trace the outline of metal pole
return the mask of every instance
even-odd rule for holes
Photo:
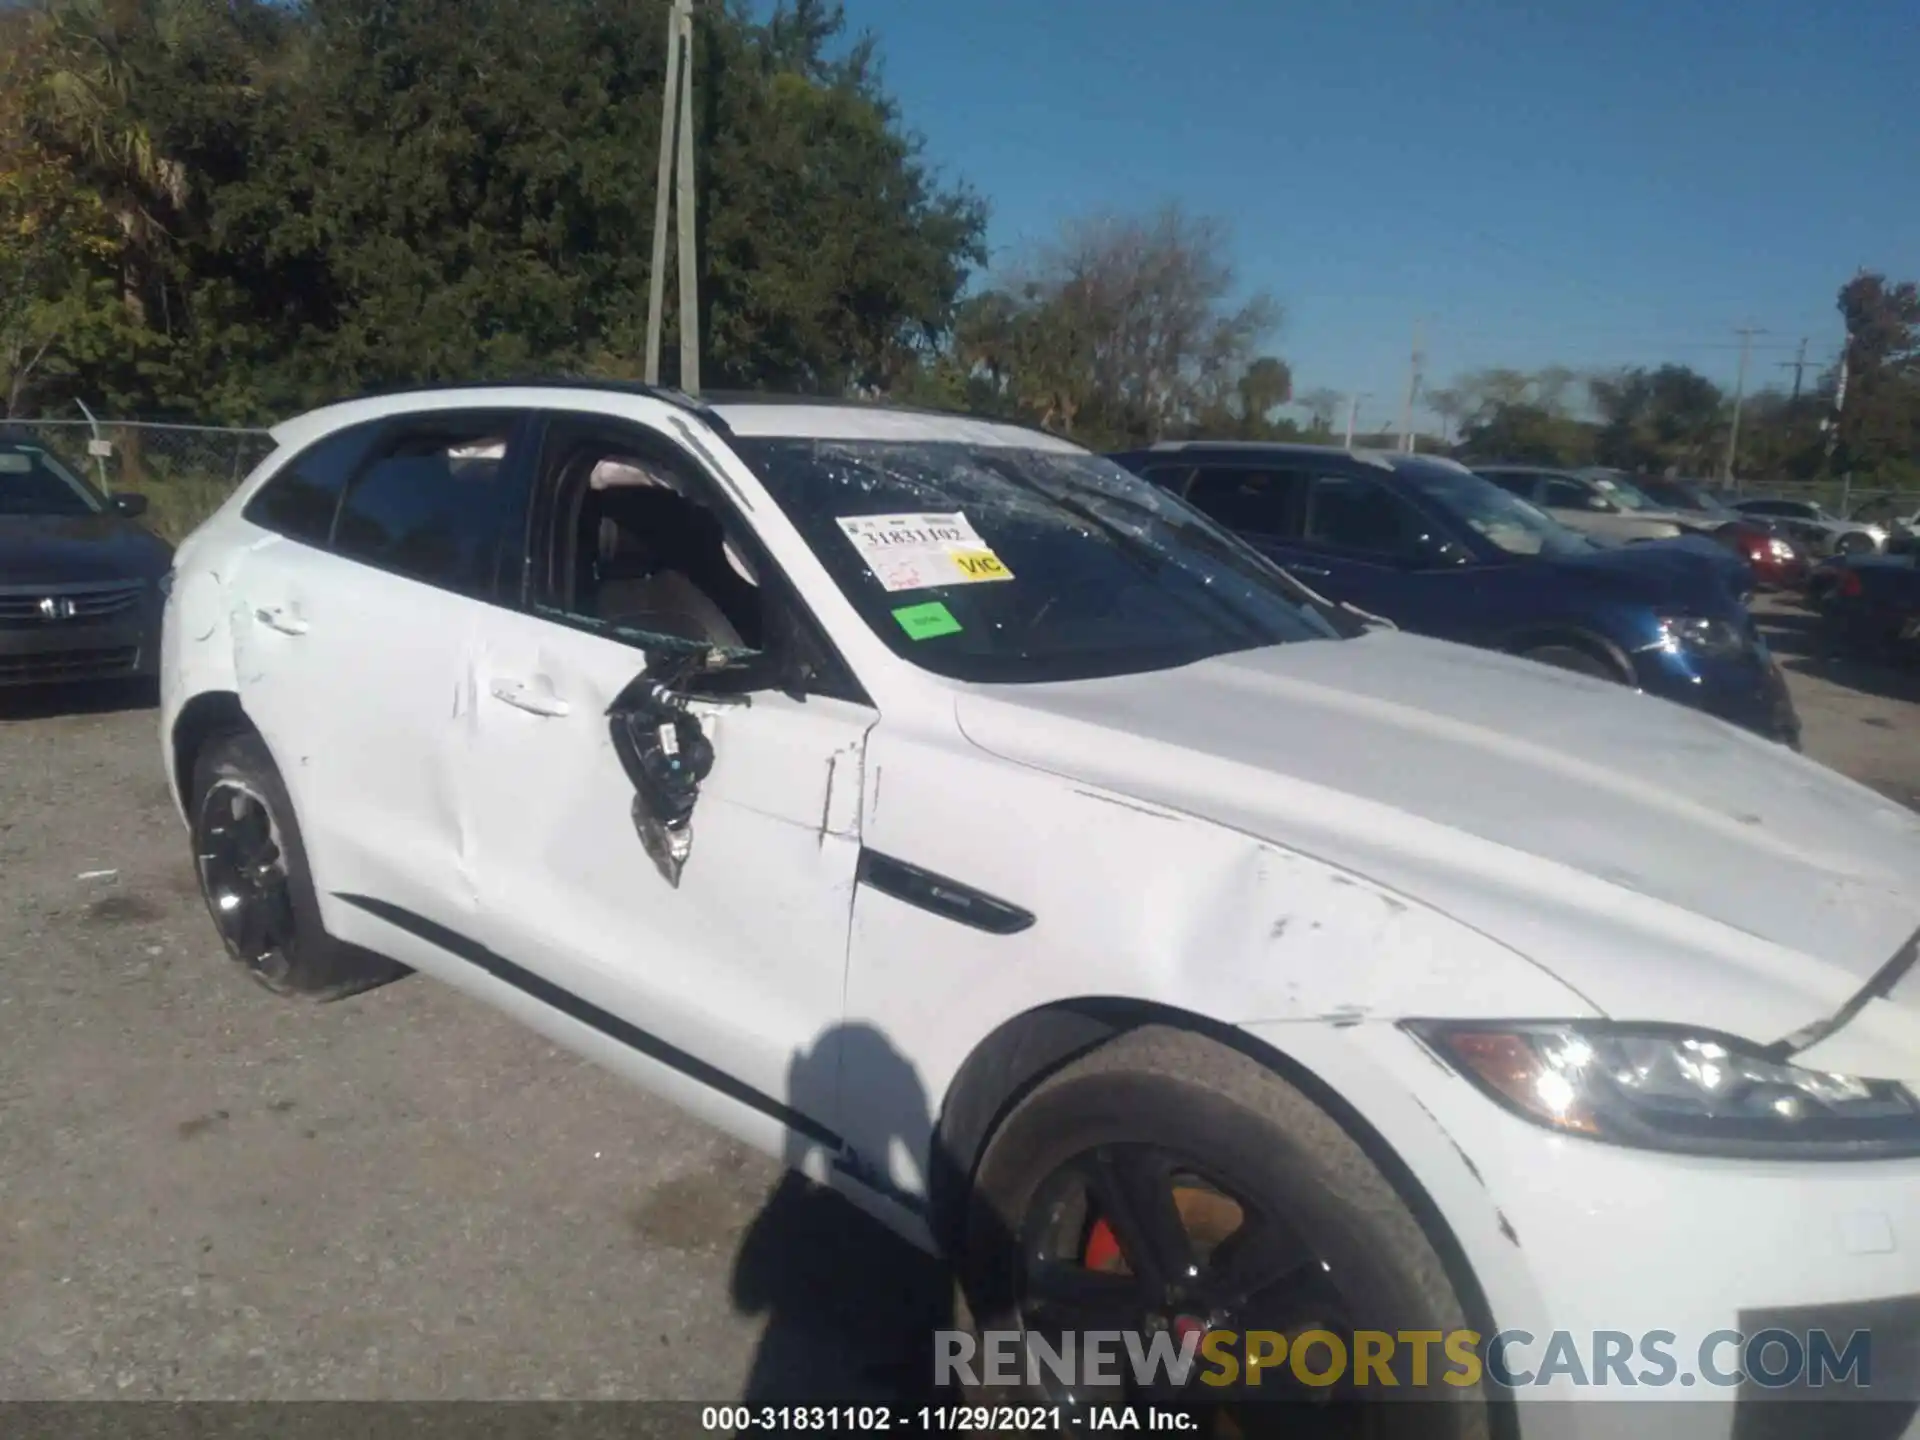
[[[1796,403],[1801,395],[1803,384],[1803,373],[1806,367],[1806,352],[1809,342],[1808,338],[1804,337],[1798,343],[1795,360],[1778,362],[1779,368],[1791,369],[1794,373],[1791,400]]]
[[[1399,449],[1410,453],[1415,449],[1412,430],[1414,405],[1420,381],[1421,364],[1423,357],[1421,341],[1421,322],[1416,321],[1410,358],[1409,376],[1403,411]]]
[[[1350,396],[1345,439],[1345,449],[1353,449],[1357,416],[1360,400],[1367,397],[1368,392],[1357,392]]]
[[[92,447],[101,488],[104,492],[111,489],[107,475],[104,455],[100,453],[98,446],[104,438],[99,422],[84,402],[76,397],[75,403],[86,418],[92,440],[96,443]]]
[[[674,155],[674,134],[680,66],[680,17],[677,4],[669,16],[654,227],[653,232],[644,378],[647,384],[658,385],[664,293],[667,230]]]
[[[1731,425],[1723,470],[1723,480],[1731,482],[1736,466],[1739,428],[1752,335],[1767,333],[1755,327],[1744,327],[1737,331],[1741,338],[1741,351]]]
[[[681,389],[685,394],[698,396],[700,388],[696,252],[693,139],[693,24],[691,0],[678,0],[684,70],[680,86],[680,106],[677,208],[679,236],[677,283],[680,305]]]

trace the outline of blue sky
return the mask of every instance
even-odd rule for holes
[[[1831,361],[1842,339],[1834,292],[1860,266],[1920,279],[1920,7],[1911,0],[1869,0],[1841,7],[1818,0],[1333,0],[1311,5],[1259,0],[846,0],[850,25],[880,38],[887,82],[941,171],[974,185],[992,204],[991,245],[1008,257],[1079,212],[1146,209],[1169,199],[1231,223],[1242,278],[1279,298],[1287,317],[1273,347],[1293,364],[1297,389],[1369,390],[1361,424],[1398,420],[1415,324],[1424,318],[1429,384],[1487,365],[1597,367],[1680,359],[1730,386],[1739,356],[1734,326],[1757,325],[1749,387],[1791,380],[1779,365],[1806,335],[1811,359]]]

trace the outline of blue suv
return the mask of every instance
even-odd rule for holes
[[[1285,445],[1176,442],[1110,457],[1173,493],[1248,541],[1324,597],[1384,618],[1411,632],[1513,653],[1626,684],[1707,712],[1798,749],[1800,724],[1782,676],[1744,605],[1735,559],[1717,547],[1659,541],[1619,548],[1598,545],[1453,461],[1421,456]]]

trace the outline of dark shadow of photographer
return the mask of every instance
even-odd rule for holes
[[[807,1179],[795,1168],[783,1179],[751,1224],[737,1252],[730,1293],[737,1311],[767,1318],[741,1399],[750,1404],[890,1404],[897,1408],[934,1403],[934,1332],[957,1326],[949,1267],[907,1242],[831,1189]],[[889,1140],[915,1147],[932,1128],[930,1103],[915,1069],[879,1030],[863,1024],[830,1029],[791,1062],[789,1096],[794,1108],[809,1116],[834,1117],[841,1092],[862,1097],[862,1108],[884,1105],[890,1115]],[[811,1146],[798,1140],[785,1158],[791,1168],[803,1163]],[[884,1152],[870,1159],[884,1166]]]

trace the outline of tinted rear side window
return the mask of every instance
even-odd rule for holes
[[[345,428],[311,446],[271,478],[246,506],[242,514],[248,521],[294,540],[318,546],[327,545],[342,490],[379,431],[378,423]]]
[[[340,511],[332,546],[339,554],[440,587],[475,596],[490,595],[506,512],[502,475],[508,444],[517,423],[512,415],[470,413],[429,417],[387,433],[372,460],[353,478]]]
[[[1479,472],[1486,479],[1510,493],[1526,498],[1531,498],[1535,488],[1534,476],[1523,472]]]
[[[1246,533],[1286,538],[1297,533],[1298,497],[1302,479],[1280,471],[1232,468],[1202,468],[1196,474],[1186,497],[1188,502],[1226,529]]]

